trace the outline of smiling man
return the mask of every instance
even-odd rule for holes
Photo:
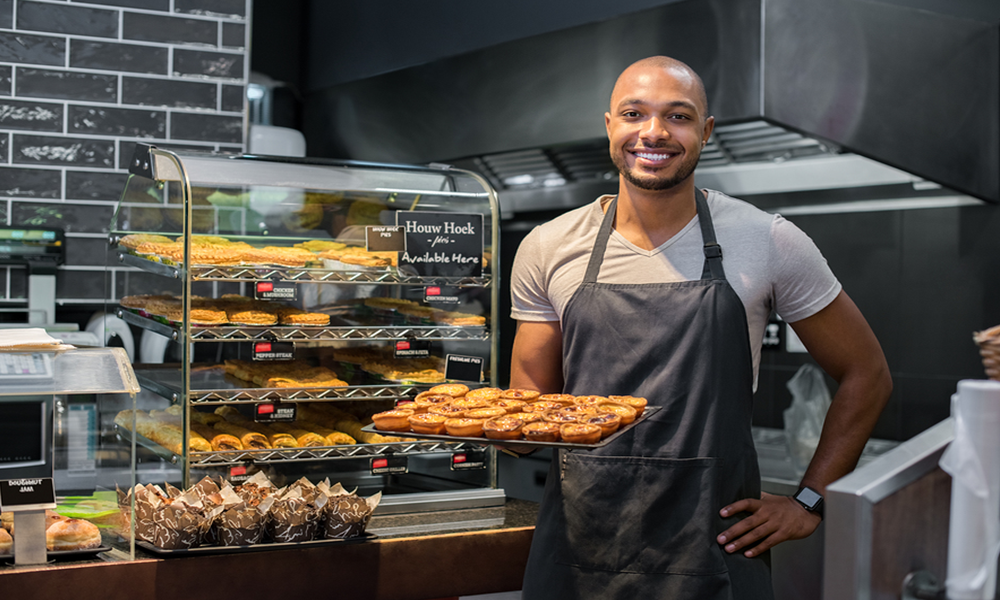
[[[667,57],[649,57],[628,67],[617,80],[605,118],[611,156],[620,174],[618,195],[603,197],[535,229],[519,247],[512,274],[513,318],[519,322],[512,358],[511,387],[584,395],[641,395],[660,410],[602,449],[558,453],[548,477],[524,581],[526,600],[565,598],[707,600],[772,599],[767,551],[777,543],[810,535],[821,521],[824,486],[852,470],[891,391],[891,380],[879,343],[811,240],[791,223],[717,191],[696,189],[692,175],[714,126],[701,79],[687,65]],[[751,433],[752,400],[764,331],[772,310],[791,324],[814,358],[839,384],[816,454],[795,497],[763,495]]]

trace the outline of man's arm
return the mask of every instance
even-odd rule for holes
[[[561,330],[559,321],[518,321],[517,329],[512,351],[511,366],[510,388],[532,389],[545,393],[561,393],[563,385],[562,366]]]
[[[833,302],[816,314],[791,325],[814,359],[839,385],[826,417],[819,445],[801,483],[823,493],[827,485],[849,473],[855,466],[876,422],[892,391],[892,382],[887,363],[877,339],[855,303],[842,291]],[[728,553],[752,546],[743,553],[747,556],[755,556],[783,541],[802,538],[811,534],[820,523],[820,517],[807,511],[792,498],[763,493],[761,499],[744,499],[723,508],[719,513],[725,517],[744,511],[752,513],[717,537]]]

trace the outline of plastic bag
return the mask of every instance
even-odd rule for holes
[[[783,412],[783,417],[787,443],[792,464],[798,476],[804,474],[818,445],[825,418],[831,402],[831,395],[825,383],[823,371],[812,364],[804,364],[786,384],[793,397],[791,406]]]

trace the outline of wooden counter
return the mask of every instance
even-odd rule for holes
[[[159,599],[216,600],[268,597],[292,598],[331,597],[371,600],[418,600],[520,590],[538,506],[533,503],[508,499],[502,526],[409,537],[382,537],[369,542],[264,552],[162,559],[152,558],[115,562],[59,563],[36,567],[0,567],[0,590],[4,599],[61,598],[69,600],[155,600]]]

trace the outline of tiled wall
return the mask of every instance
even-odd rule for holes
[[[63,227],[67,233],[67,263],[57,275],[57,299],[66,306],[96,304],[106,297],[104,280],[106,239],[115,204],[126,179],[125,168],[137,141],[168,148],[239,152],[244,148],[244,91],[249,71],[249,23],[251,0],[0,0],[0,224]],[[17,306],[25,303],[27,275],[23,267],[0,267],[0,306]]]

